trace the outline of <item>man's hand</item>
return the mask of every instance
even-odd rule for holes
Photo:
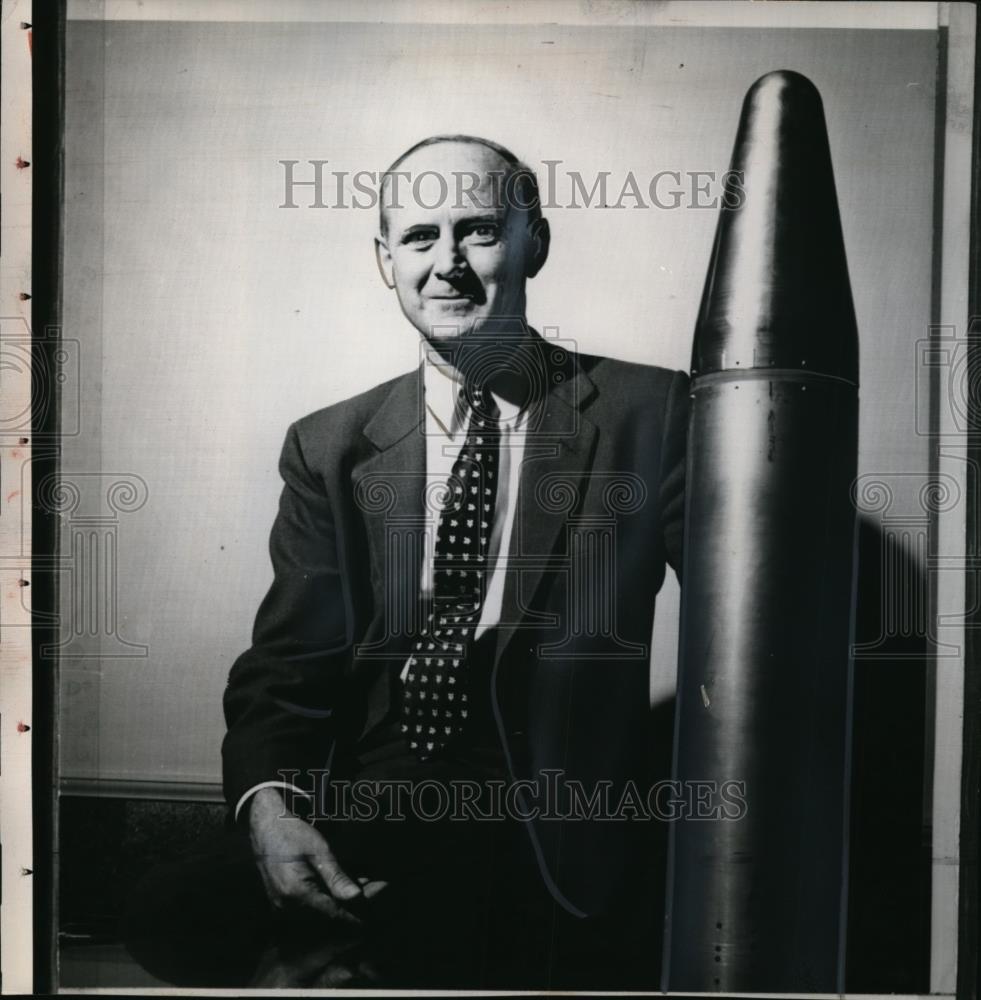
[[[384,888],[385,883],[354,880],[343,871],[326,840],[318,831],[288,811],[279,792],[273,788],[264,788],[255,793],[250,804],[249,823],[251,846],[270,902],[276,910],[304,907],[349,926],[358,926],[363,922],[357,912],[365,901]]]

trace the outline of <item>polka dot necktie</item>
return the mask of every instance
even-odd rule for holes
[[[470,402],[471,417],[464,444],[452,470],[438,520],[435,548],[432,609],[410,656],[403,689],[402,730],[410,747],[422,761],[438,754],[464,732],[470,712],[468,658],[481,613],[488,574],[487,554],[494,514],[500,444],[500,414],[489,393],[475,385],[461,389],[461,399]]]

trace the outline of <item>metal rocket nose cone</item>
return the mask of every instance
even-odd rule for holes
[[[815,85],[797,72],[782,70],[767,74],[755,82],[744,100],[732,158],[726,196],[720,216],[694,338],[692,369],[695,377],[716,372],[766,368],[800,370],[842,378],[858,384],[857,332],[822,102]]]

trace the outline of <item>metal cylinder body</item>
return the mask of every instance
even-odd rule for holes
[[[807,79],[783,71],[758,80],[746,98],[731,169],[742,172],[746,203],[720,220],[694,344],[674,777],[685,784],[737,782],[741,807],[677,820],[671,830],[663,986],[669,990],[787,992],[840,990],[843,965],[847,830],[849,663],[855,513],[849,496],[857,461],[857,338],[820,97]]]

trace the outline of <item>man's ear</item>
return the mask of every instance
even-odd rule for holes
[[[547,260],[550,243],[550,229],[548,221],[544,218],[537,218],[529,226],[529,252],[526,267],[526,277],[533,278],[541,269]]]
[[[379,271],[386,286],[390,289],[395,287],[393,271],[393,261],[386,240],[380,236],[375,236],[375,246],[376,260]]]

